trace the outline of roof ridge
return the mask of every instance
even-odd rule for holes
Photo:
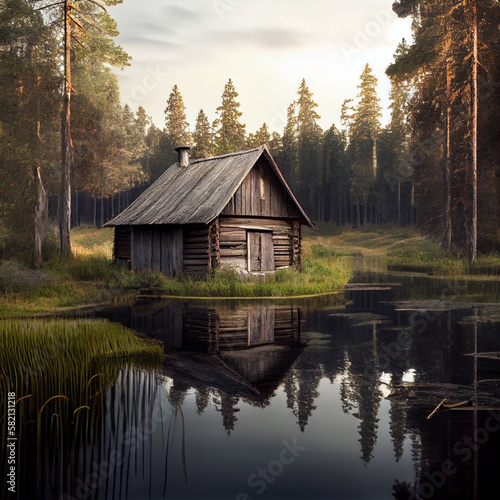
[[[230,157],[239,156],[259,151],[264,151],[267,147],[263,145],[258,147],[247,150],[242,151],[238,151],[221,155],[211,156],[203,158],[198,159],[194,159],[191,163],[195,163],[212,160]]]

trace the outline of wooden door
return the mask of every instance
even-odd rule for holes
[[[248,346],[253,346],[265,344],[269,344],[274,342],[275,318],[276,312],[274,308],[258,307],[248,311]]]
[[[248,231],[247,239],[248,251],[248,271],[253,272],[261,272],[274,271],[275,269],[274,252],[272,232],[268,232]]]

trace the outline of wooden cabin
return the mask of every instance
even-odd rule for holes
[[[242,273],[264,273],[287,267],[299,268],[301,261],[301,225],[313,225],[297,201],[284,179],[266,146],[260,148],[196,160],[189,159],[189,148],[178,147],[179,160],[170,167],[134,202],[105,226],[115,227],[114,248],[114,259],[127,262],[133,271],[151,269],[169,276],[178,276],[184,273],[203,275],[220,266],[230,266]]]

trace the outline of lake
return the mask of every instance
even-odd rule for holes
[[[344,301],[336,295],[294,301],[139,301],[110,308],[86,315],[121,324],[164,343],[165,366],[133,366],[124,360],[103,390],[90,418],[75,431],[56,432],[57,417],[47,432],[53,432],[50,447],[42,446],[35,431],[17,449],[17,498],[154,500],[161,499],[311,499],[464,499],[500,497],[498,466],[500,462],[500,400],[498,394],[500,335],[500,281],[445,280],[428,276],[366,271],[359,266],[346,290]],[[428,416],[445,397],[447,402],[475,401],[486,409],[474,411],[465,403],[460,410],[442,407],[428,420]],[[2,498],[10,498],[5,478],[3,473]],[[95,374],[105,370],[96,359]],[[2,469],[8,467],[3,456]]]

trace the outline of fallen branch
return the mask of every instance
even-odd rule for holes
[[[430,420],[433,416],[439,409],[444,403],[445,402],[447,398],[444,398],[436,407],[427,417],[427,420]]]

